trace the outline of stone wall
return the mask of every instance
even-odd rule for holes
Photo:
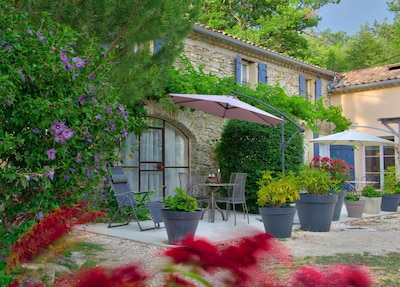
[[[271,51],[250,45],[235,38],[229,37],[222,33],[215,36],[199,32],[194,30],[185,41],[183,55],[187,57],[195,68],[201,67],[206,74],[212,74],[221,78],[235,76],[235,63],[236,55],[240,54],[243,59],[256,63],[261,62],[267,64],[267,70],[268,84],[282,86],[288,95],[299,95],[299,75],[303,75],[312,81],[316,79],[322,79],[322,96],[327,97],[327,104],[331,103],[327,93],[327,86],[333,79],[332,73],[315,66],[309,65],[292,58],[281,55],[276,53],[271,56]],[[215,159],[215,141],[219,140],[221,132],[226,120],[215,117],[199,111],[192,112],[188,110],[174,112],[166,110],[161,105],[154,103],[148,103],[147,108],[149,116],[161,118],[168,121],[190,138],[190,165],[193,170],[216,170],[218,165]],[[313,152],[313,145],[308,145],[305,156],[309,157]],[[312,138],[312,134],[309,130],[305,135]]]
[[[189,141],[190,166],[193,171],[202,171],[200,172],[215,170],[218,168],[215,156],[215,142],[219,140],[223,126],[227,120],[198,111],[191,111],[188,107],[184,110],[174,111],[168,110],[159,103],[150,100],[146,105],[148,116],[165,120],[172,124],[186,136],[188,137]]]

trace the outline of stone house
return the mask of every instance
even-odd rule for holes
[[[154,102],[147,102],[146,106],[150,129],[140,138],[140,146],[136,143],[134,135],[130,135],[127,142],[132,148],[124,153],[124,164],[130,174],[131,184],[135,190],[154,190],[166,184],[166,194],[170,193],[175,187],[179,186],[178,173],[184,171],[194,170],[206,173],[218,169],[214,156],[214,141],[219,139],[222,128],[226,120],[212,116],[200,111],[192,112],[188,110],[175,112],[164,109],[162,105]],[[329,103],[328,86],[338,74],[250,43],[222,32],[195,24],[193,31],[184,42],[184,54],[194,67],[201,66],[206,74],[210,73],[220,77],[234,76],[237,82],[254,85],[260,82],[272,85],[278,85],[285,89],[288,95],[302,95],[311,101],[326,96]],[[314,155],[313,145],[308,145],[306,149],[305,159],[310,160]],[[310,131],[306,131],[305,137],[310,139],[314,136]]]
[[[343,109],[343,115],[351,121],[358,131],[367,133],[399,143],[400,131],[400,126],[399,107],[400,101],[399,97],[400,91],[400,63],[395,64],[359,70],[344,73],[328,86],[328,90],[329,96],[333,105],[341,105]],[[339,153],[343,158],[354,159],[355,171],[355,176],[357,180],[364,181],[375,182],[375,186],[379,188],[383,185],[383,172],[386,167],[394,165],[399,165],[398,150],[397,146],[371,146],[355,149],[350,146],[331,146],[331,156]]]

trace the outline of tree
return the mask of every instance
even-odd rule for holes
[[[69,25],[75,30],[79,32],[79,43],[85,43],[95,35],[97,41],[104,49],[104,56],[113,56],[113,64],[110,76],[111,83],[123,91],[123,102],[134,108],[138,107],[137,103],[146,97],[150,97],[161,94],[164,81],[166,77],[166,68],[172,64],[175,58],[182,50],[182,41],[190,32],[200,10],[200,0],[166,0],[162,1],[146,0],[120,1],[110,0],[74,0],[58,1],[36,0],[22,0],[17,2],[20,11],[27,12],[33,17],[36,23],[40,25],[41,11],[46,11],[52,14],[52,18],[57,22]],[[154,53],[154,44],[158,50]]]
[[[346,60],[346,55],[345,50],[349,37],[346,33],[342,31],[333,33],[329,28],[323,31],[318,33],[314,30],[308,31],[306,36],[308,43],[308,48],[307,55],[303,58],[306,62],[323,67],[329,70],[336,71],[343,71],[348,70],[348,66],[349,64]]]
[[[307,48],[307,43],[306,39],[302,34],[306,29],[317,26],[320,19],[316,12],[320,8],[328,3],[339,3],[341,0],[315,0],[311,1],[307,0],[298,1],[288,0],[270,0],[266,1],[252,0],[241,1],[237,0],[215,0],[211,1],[205,0],[203,6],[203,12],[199,20],[202,23],[213,28],[224,31],[240,38],[251,42],[291,56],[301,57]]]
[[[42,15],[40,27],[31,25],[29,17],[16,11],[9,0],[0,0],[0,79],[1,83],[0,104],[0,143],[0,211],[2,225],[6,231],[13,234],[10,240],[14,240],[37,219],[62,205],[71,205],[80,200],[99,187],[107,173],[107,165],[118,159],[116,154],[125,136],[140,125],[142,120],[129,115],[120,101],[118,91],[107,83],[108,77],[112,71],[106,58],[101,57],[101,49],[93,43],[81,46],[78,53],[76,46],[78,34],[67,26],[55,24],[47,15]]]

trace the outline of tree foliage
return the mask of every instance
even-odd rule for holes
[[[161,94],[166,76],[167,67],[171,65],[176,57],[182,50],[182,41],[191,31],[192,25],[200,11],[200,0],[166,0],[162,1],[146,0],[120,1],[110,0],[74,0],[58,1],[36,0],[17,0],[20,11],[27,12],[34,18],[36,23],[40,26],[41,11],[46,11],[52,14],[52,18],[56,21],[70,26],[79,33],[79,43],[84,44],[95,35],[98,44],[103,46],[105,56],[111,55],[114,57],[110,80],[113,85],[120,88],[123,93],[123,102],[129,104],[131,108],[138,108],[137,103],[146,97],[150,97]],[[161,48],[155,54],[153,49],[154,43],[159,44]]]
[[[0,0],[0,76],[1,82],[0,105],[0,120],[2,124],[0,128],[0,211],[3,227],[16,236],[23,230],[13,230],[12,227],[22,222],[28,225],[36,218],[64,204],[69,205],[79,200],[102,184],[108,164],[117,159],[116,154],[124,137],[133,130],[138,131],[143,120],[129,115],[120,101],[118,91],[108,84],[107,80],[112,70],[106,59],[102,57],[100,48],[93,43],[82,45],[78,52],[76,45],[78,34],[66,26],[56,24],[43,13],[40,27],[31,25],[29,17],[17,12],[8,0]]]
[[[241,1],[237,0],[221,0],[209,1],[205,0],[203,6],[203,12],[199,20],[202,23],[213,28],[224,31],[240,38],[285,54],[298,57],[302,55],[307,48],[307,39],[301,34],[304,30],[316,26],[320,20],[316,12],[320,8],[328,3],[337,3],[341,0],[305,0],[300,1],[284,0],[270,0],[266,1],[252,0]]]
[[[333,32],[329,29],[319,32],[312,30],[308,30],[306,34],[309,47],[303,59],[306,61],[334,71],[341,72],[354,70],[368,68],[400,62],[400,44],[399,40],[400,32],[400,0],[394,0],[388,3],[388,10],[395,14],[394,23],[388,23],[386,19],[381,23],[375,21],[371,24],[367,23],[361,25],[359,31],[354,35],[348,35],[345,31]]]

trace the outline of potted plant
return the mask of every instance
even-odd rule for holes
[[[324,169],[330,173],[332,180],[336,181],[337,184],[334,190],[331,191],[331,193],[338,193],[338,199],[336,203],[332,219],[334,221],[339,221],[344,198],[347,192],[345,182],[351,178],[351,171],[353,170],[353,166],[347,164],[343,159],[339,158],[334,158],[332,159],[328,157],[322,157],[318,156],[313,158],[310,164],[314,167]]]
[[[365,207],[364,209],[364,213],[371,214],[378,214],[380,213],[382,197],[381,199],[381,193],[377,191],[375,187],[371,185],[366,185],[361,192],[361,199],[367,200],[366,201]]]
[[[349,217],[360,218],[362,217],[362,213],[363,213],[366,201],[363,199],[361,199],[361,195],[356,193],[349,193],[345,195],[344,200],[344,201],[347,211]]]
[[[400,201],[400,181],[399,176],[397,172],[396,166],[390,166],[385,169],[384,178],[384,186],[382,192],[382,196],[381,209],[382,211],[395,212],[397,211]]]
[[[174,190],[175,194],[172,196],[168,196],[163,199],[163,204],[165,208],[160,211],[164,220],[165,227],[167,232],[169,244],[180,245],[183,238],[189,233],[195,234],[199,221],[202,215],[202,210],[199,209],[197,205],[197,200],[193,197],[189,196],[183,189],[176,187]]]
[[[259,211],[265,228],[265,231],[278,238],[287,238],[291,236],[293,221],[296,210],[294,200],[299,199],[299,181],[297,175],[291,171],[279,173],[274,177],[272,171],[264,171],[260,180],[258,183],[259,187],[257,194],[257,203],[259,207]]]
[[[323,232],[329,231],[335,207],[338,197],[337,193],[332,193],[331,190],[337,190],[338,182],[332,178],[330,173],[323,167],[312,164],[302,166],[299,173],[300,186],[302,190],[300,193],[300,199],[295,201],[300,223],[300,229],[305,230]]]

